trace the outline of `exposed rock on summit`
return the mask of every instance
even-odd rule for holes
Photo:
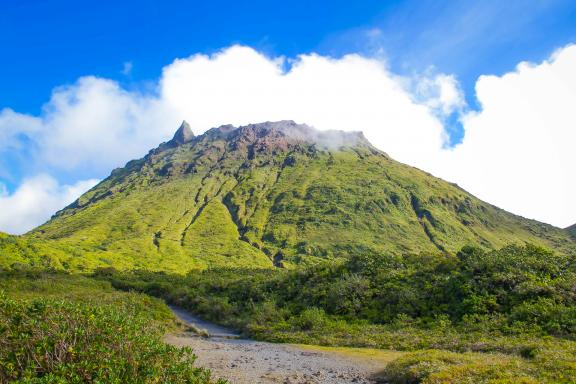
[[[181,125],[175,133],[171,141],[177,144],[181,145],[189,142],[193,140],[195,136],[194,135],[191,129],[189,124],[185,121],[183,121]]]
[[[228,142],[232,150],[247,151],[251,153],[267,153],[287,151],[302,145],[314,145],[317,149],[326,150],[340,150],[344,148],[364,147],[382,153],[372,146],[360,131],[351,132],[336,130],[321,131],[305,124],[298,124],[291,120],[273,122],[267,122],[237,127],[230,125],[225,125],[208,130],[205,135],[211,139],[220,139]]]

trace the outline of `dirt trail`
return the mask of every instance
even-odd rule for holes
[[[193,333],[186,333],[167,336],[166,341],[175,346],[190,346],[198,357],[197,362],[199,366],[210,368],[216,378],[226,378],[233,384],[278,383],[288,384],[321,383],[331,384],[350,383],[384,383],[378,376],[387,363],[402,354],[397,352],[355,348],[331,348],[270,343],[229,337],[235,332],[215,326],[221,335],[226,333],[227,337],[200,337]],[[174,307],[175,314],[184,322],[197,328],[202,328],[198,322],[189,320],[196,318]],[[202,325],[212,327],[213,325],[200,320]]]

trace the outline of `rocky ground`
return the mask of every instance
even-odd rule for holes
[[[348,348],[329,348],[269,343],[221,336],[201,337],[191,332],[168,336],[166,341],[177,346],[190,346],[198,357],[197,364],[211,369],[215,377],[228,379],[231,384],[275,383],[290,384],[313,384],[328,383],[332,384],[349,383],[384,383],[379,374],[387,363],[399,356],[400,352],[393,352]],[[176,314],[187,324],[198,328],[198,324],[192,321],[195,318],[177,309]]]
[[[167,340],[170,344],[191,347],[198,356],[197,364],[211,369],[215,377],[228,379],[232,383],[236,384],[273,383],[296,384],[312,383],[316,384],[323,383],[383,383],[378,377],[378,373],[384,368],[382,359],[377,357],[372,358],[351,353],[322,350],[315,350],[311,347],[302,347],[290,345],[259,342],[248,340],[217,338],[203,338],[192,334],[170,335]]]

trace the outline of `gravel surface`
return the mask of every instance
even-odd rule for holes
[[[376,376],[383,368],[382,361],[375,359],[352,357],[335,352],[310,350],[291,345],[260,342],[249,340],[217,338],[202,338],[193,334],[169,335],[166,342],[178,346],[190,346],[198,357],[197,362],[199,366],[210,368],[216,378],[226,378],[233,384],[276,383],[294,384],[313,383],[382,383]]]
[[[377,377],[386,364],[386,360],[390,361],[395,356],[393,351],[389,359],[356,352],[350,353],[346,350],[338,351],[324,350],[318,347],[271,343],[228,337],[200,337],[193,333],[183,333],[176,335],[170,335],[165,339],[168,343],[178,346],[190,346],[198,357],[197,364],[212,369],[214,377],[228,379],[231,384],[280,383],[286,384],[323,383],[339,384],[344,383],[385,383]],[[198,327],[194,317],[181,310],[172,308],[177,316],[185,323]],[[221,333],[235,333],[221,328],[215,328]]]

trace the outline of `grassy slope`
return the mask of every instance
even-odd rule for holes
[[[71,255],[59,248],[56,248],[44,241],[30,241],[24,237],[11,235],[0,233],[0,268],[10,269],[30,264],[40,267],[61,266],[59,260],[67,258]]]
[[[193,143],[151,154],[147,158],[131,162],[125,168],[115,170],[112,175],[50,221],[22,238],[2,239],[3,265],[29,260],[75,271],[111,265],[121,269],[140,268],[181,272],[211,266],[247,267],[270,267],[274,264],[289,267],[359,253],[455,251],[468,243],[494,249],[508,243],[528,241],[565,250],[575,244],[565,232],[551,226],[517,217],[483,202],[457,187],[416,169],[394,161],[369,147],[349,148],[337,151],[321,151],[310,145],[301,144],[284,151],[263,151],[252,154],[236,147],[216,132],[198,137]]]
[[[56,274],[37,271],[39,272],[5,273],[0,273],[0,291],[10,298],[21,300],[50,299],[78,302],[93,303],[132,307],[130,312],[134,311],[147,315],[150,320],[159,322],[167,327],[173,327],[175,323],[174,316],[167,306],[160,300],[146,295],[122,292],[115,289],[107,282],[92,279],[79,275]]]

